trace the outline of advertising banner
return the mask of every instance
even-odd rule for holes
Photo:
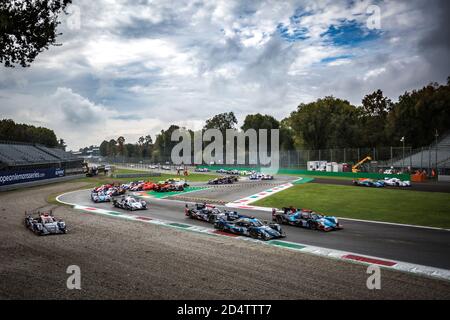
[[[0,186],[10,185],[15,184],[43,180],[61,177],[65,176],[65,170],[58,168],[49,168],[47,169],[34,169],[26,170],[8,171],[0,172]]]

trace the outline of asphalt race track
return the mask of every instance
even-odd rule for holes
[[[394,225],[354,221],[341,219],[344,229],[339,231],[327,233],[288,226],[284,226],[287,236],[287,241],[326,248],[352,252],[372,256],[445,269],[450,269],[450,231]],[[186,194],[187,197],[198,198],[236,200],[270,188],[269,184],[278,185],[287,181],[278,179],[275,181],[266,183],[250,182],[239,183],[232,186],[223,186]],[[185,202],[166,199],[146,199],[149,203],[149,210],[139,211],[139,215],[175,222],[181,222],[200,226],[214,228],[210,224],[186,218],[183,211]],[[112,203],[104,203],[96,204],[91,201],[89,190],[82,190],[63,195],[59,200],[69,203],[118,211],[122,209],[113,208]],[[270,220],[271,216],[270,212],[260,211],[237,210],[244,214],[252,215],[263,220]]]
[[[279,299],[395,299],[450,299],[450,281],[389,269],[382,269],[382,290],[368,290],[366,283],[368,278],[367,265],[322,257],[312,254],[220,236],[209,236],[176,228],[163,227],[156,224],[113,218],[89,213],[66,206],[47,203],[55,196],[89,187],[87,182],[72,182],[0,193],[0,284],[0,299],[233,299],[256,300]],[[23,215],[25,210],[39,209],[53,209],[56,217],[63,219],[69,225],[69,234],[58,236],[38,237],[23,226]],[[204,227],[209,225],[197,221],[184,219],[182,202],[167,200],[152,200],[150,210],[138,214],[147,214],[165,220],[169,217]],[[343,230],[344,233],[316,234],[307,230],[288,229],[291,241],[297,231],[305,242],[309,237],[316,242],[320,239],[331,240],[345,238],[350,230]],[[66,283],[68,276],[66,270],[71,264],[81,267],[82,277],[81,290],[68,290]],[[88,191],[76,191],[63,197],[92,205]],[[111,204],[103,204],[105,208],[111,209]]]

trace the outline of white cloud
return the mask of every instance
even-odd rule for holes
[[[3,69],[0,75],[0,114],[16,120],[51,127],[74,148],[98,143],[105,138],[115,138],[119,134],[133,141],[143,134],[154,134],[173,123],[199,129],[207,118],[220,112],[234,111],[240,120],[248,113],[264,112],[281,119],[289,114],[300,102],[306,102],[331,94],[358,104],[364,95],[380,88],[393,99],[405,91],[432,81],[444,81],[448,75],[448,50],[435,34],[446,20],[440,6],[446,1],[440,0],[431,5],[419,0],[377,1],[382,13],[382,37],[375,43],[367,42],[352,47],[336,46],[324,41],[321,35],[332,25],[338,25],[341,21],[354,19],[364,25],[367,18],[365,11],[372,1],[319,1],[230,1],[226,0],[176,1],[79,0],[75,3],[81,10],[81,30],[72,30],[63,22],[60,26],[63,35],[57,39],[63,46],[53,47],[39,55],[30,69]],[[279,23],[286,27],[290,36],[302,29],[307,40],[287,42],[277,30]]]

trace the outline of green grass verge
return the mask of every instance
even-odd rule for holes
[[[348,218],[425,226],[450,228],[450,193],[434,193],[398,190],[364,188],[360,187],[319,184],[305,184],[296,186],[254,203],[252,205],[279,208],[289,206],[311,209],[325,214]]]
[[[340,180],[344,180],[351,181],[356,179],[354,178],[348,177],[330,176],[322,176],[316,175],[310,174],[312,175],[304,174],[299,175],[297,174],[282,174],[282,176],[287,176],[300,177],[316,179],[327,179]]]

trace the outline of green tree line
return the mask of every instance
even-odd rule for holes
[[[0,141],[20,142],[35,143],[44,145],[50,147],[64,146],[64,142],[62,139],[58,141],[58,140],[53,130],[47,128],[41,127],[36,127],[32,125],[22,124],[16,123],[10,119],[4,119],[0,121]]]
[[[450,76],[446,85],[432,83],[418,90],[406,92],[399,97],[398,102],[394,103],[379,90],[365,96],[359,106],[352,105],[349,101],[331,96],[319,99],[313,102],[300,104],[289,116],[280,121],[270,115],[256,114],[250,114],[246,116],[242,125],[238,129],[238,122],[233,112],[221,113],[206,121],[203,130],[214,128],[224,132],[228,129],[240,130],[256,129],[280,129],[280,150],[342,148],[400,146],[402,136],[406,139],[408,146],[415,148],[429,145],[434,141],[436,131],[442,135],[450,131]],[[171,133],[180,127],[171,124],[169,128],[158,133],[154,143],[150,136],[141,137],[137,143],[126,143],[124,138],[120,136],[117,140],[103,141],[100,146],[100,152],[102,156],[122,156],[147,158],[157,162],[169,159],[172,149],[177,142],[171,142]],[[189,130],[190,134],[194,134],[193,130]]]

